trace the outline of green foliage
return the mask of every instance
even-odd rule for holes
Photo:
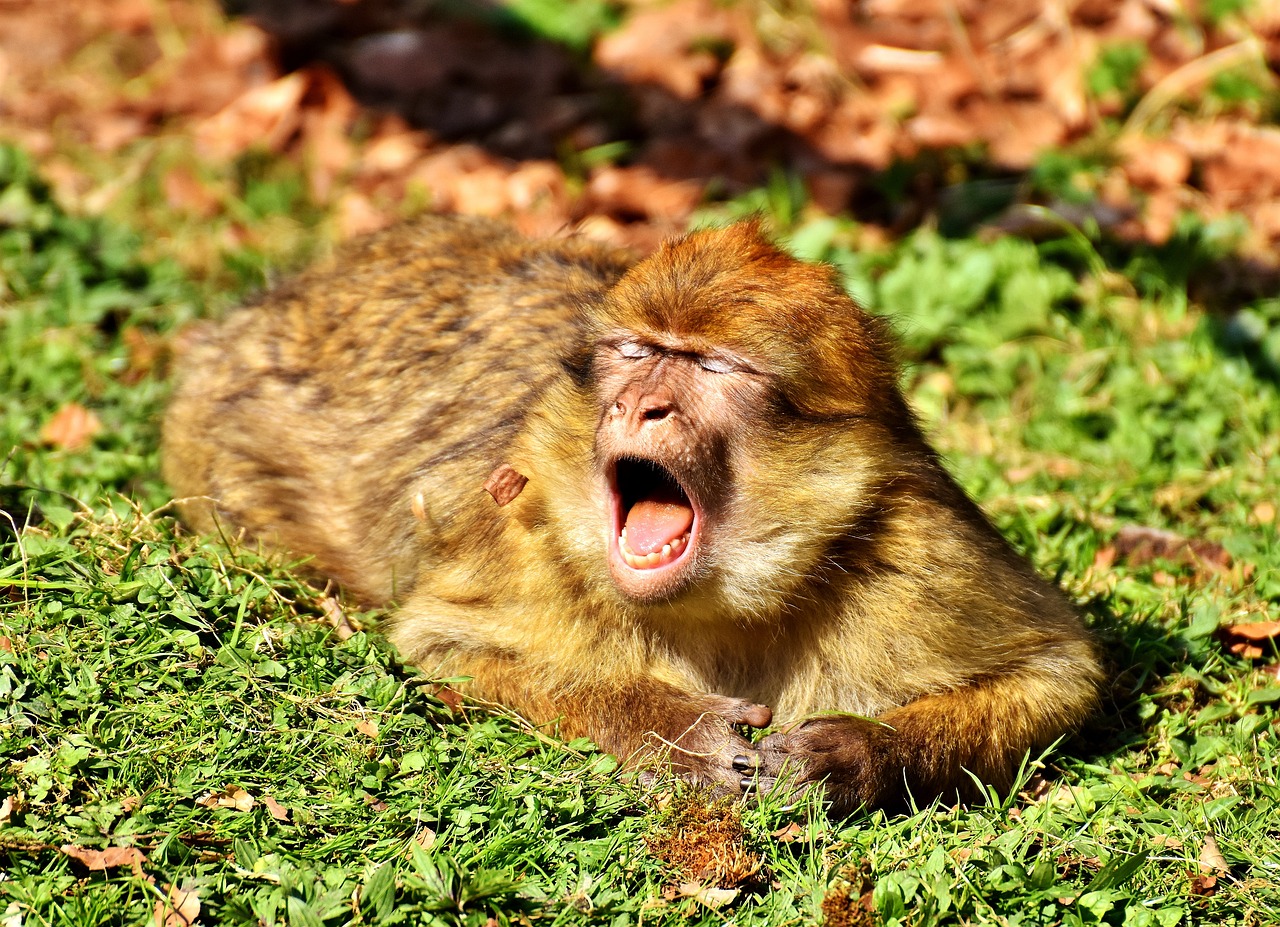
[[[814,924],[842,871],[867,871],[879,925],[1025,924],[1154,927],[1269,924],[1280,919],[1278,687],[1264,672],[1223,648],[1218,626],[1280,608],[1280,544],[1275,525],[1253,515],[1280,497],[1280,399],[1274,367],[1280,312],[1271,300],[1219,320],[1190,306],[1174,261],[1143,260],[1121,280],[1083,236],[1050,242],[952,240],[924,230],[879,253],[855,250],[853,222],[805,219],[802,199],[786,176],[748,200],[769,210],[797,253],[837,263],[862,301],[893,318],[904,338],[910,395],[937,447],[1009,538],[1085,603],[1114,667],[1114,684],[1100,722],[1046,758],[1028,758],[1027,783],[1038,798],[995,796],[986,805],[830,822],[812,798],[787,811],[773,798],[741,808],[745,840],[766,859],[760,882],[717,910],[688,895],[645,844],[666,819],[653,803],[675,787],[664,779],[643,791],[583,741],[564,746],[501,715],[452,713],[368,631],[339,641],[317,617],[319,592],[249,550],[184,535],[165,514],[145,514],[167,498],[155,478],[156,423],[166,386],[162,367],[134,376],[129,331],[161,338],[195,314],[199,291],[168,263],[144,259],[128,232],[60,211],[21,154],[0,147],[0,375],[3,379],[0,578],[0,800],[10,799],[0,830],[0,911],[27,924],[148,924],[167,883],[197,891],[203,924],[703,924]],[[1224,546],[1249,571],[1208,578],[1178,564],[1119,562],[1100,575],[1094,558],[1124,525],[1159,527]],[[106,425],[89,448],[41,448],[38,429],[68,399],[87,404]],[[136,846],[144,864],[90,872],[60,849]],[[246,197],[246,222],[292,208],[288,184]],[[1208,892],[1191,881],[1209,835],[1230,868]],[[235,785],[256,799],[247,811],[216,801]],[[1212,259],[1204,237],[1187,241],[1186,261]],[[376,614],[351,617],[376,630]]]
[[[1102,47],[1095,62],[1086,74],[1086,85],[1091,94],[1097,98],[1112,96],[1119,98],[1127,103],[1133,100],[1139,89],[1137,79],[1140,71],[1147,58],[1147,49],[1142,43],[1125,41]]]
[[[621,5],[613,0],[503,0],[491,9],[480,8],[479,15],[497,25],[526,35],[535,36],[558,42],[579,53],[585,53],[598,36],[617,26],[621,19]],[[460,4],[455,7],[460,15],[477,16],[477,4]]]
[[[164,387],[154,376],[126,386],[121,377],[129,368],[129,332],[146,337],[162,336],[194,315],[194,291],[173,261],[145,262],[139,258],[139,241],[129,232],[104,221],[67,215],[51,200],[47,186],[34,176],[29,159],[12,147],[0,146],[0,392],[7,398],[0,407],[0,481],[30,487],[45,487],[89,499],[108,489],[136,488],[154,472],[157,435],[154,422]],[[100,417],[103,425],[91,456],[41,450],[36,439],[44,422],[65,402],[82,403]],[[155,504],[161,497],[153,485],[147,500]]]

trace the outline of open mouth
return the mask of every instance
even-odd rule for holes
[[[612,485],[615,507],[615,526],[618,553],[623,562],[634,570],[653,570],[674,564],[687,554],[694,542],[698,520],[695,506],[679,482],[666,470],[654,462],[635,458],[621,458],[614,464]]]

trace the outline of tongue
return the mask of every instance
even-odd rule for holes
[[[631,508],[626,517],[627,547],[636,554],[643,555],[660,551],[664,545],[677,539],[690,530],[693,520],[693,511],[687,500],[677,492],[666,492],[660,490],[651,497],[639,500]]]

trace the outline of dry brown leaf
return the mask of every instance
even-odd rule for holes
[[[378,727],[375,721],[365,719],[356,723],[355,727],[356,731],[363,734],[372,739],[376,739],[378,735]]]
[[[451,712],[456,713],[460,712],[463,708],[464,702],[463,696],[458,692],[448,686],[441,685],[436,687],[432,694],[447,706]]]
[[[140,806],[141,800],[138,796],[129,795],[121,800],[121,808],[124,813],[129,814],[136,810]]]
[[[80,404],[72,402],[64,405],[47,421],[41,430],[39,437],[41,443],[57,448],[74,451],[87,446],[92,438],[102,430],[101,422],[95,414]]]
[[[266,794],[263,797],[263,802],[272,818],[282,822],[287,822],[289,819],[289,811],[283,806],[271,795]]]
[[[528,478],[507,464],[502,464],[495,469],[482,486],[488,492],[498,506],[505,506],[518,497],[528,482]]]
[[[166,898],[157,901],[153,911],[153,920],[155,927],[190,927],[196,923],[201,910],[201,903],[197,892],[192,888],[179,888],[171,884],[166,884]]]
[[[136,327],[126,328],[120,337],[128,349],[128,363],[125,369],[119,376],[121,382],[131,385],[139,382],[155,371],[162,375],[172,355],[169,339],[164,336]]]
[[[803,830],[797,822],[790,822],[789,824],[772,833],[773,837],[780,842],[787,843],[794,842],[801,838],[803,834]]]
[[[161,183],[166,202],[171,208],[198,217],[208,217],[216,213],[220,204],[220,199],[216,192],[204,183],[187,166],[177,166],[164,173]]]
[[[209,792],[196,801],[197,805],[209,808],[230,808],[240,812],[248,812],[253,808],[256,802],[252,796],[244,789],[237,785],[230,785],[221,793]]]
[[[1190,566],[1217,572],[1229,569],[1232,564],[1232,557],[1221,545],[1200,539],[1189,539],[1170,531],[1142,526],[1125,526],[1118,531],[1113,542],[1119,556],[1132,566],[1145,566],[1158,559],[1184,566]]]
[[[739,889],[730,889],[706,886],[696,883],[680,883],[676,889],[680,896],[692,898],[705,906],[714,910],[723,907],[736,899],[739,893]]]
[[[1198,860],[1200,874],[1208,876],[1229,875],[1231,870],[1229,865],[1222,854],[1219,848],[1215,838],[1212,834],[1206,834]]]
[[[271,151],[280,151],[300,126],[299,106],[307,89],[309,79],[306,72],[299,71],[247,91],[222,110],[199,124],[194,132],[197,149],[206,157],[216,160],[226,160],[237,156],[254,147],[261,147]]]
[[[6,636],[0,635],[0,651],[10,653],[14,652],[12,641]]]
[[[1216,893],[1216,889],[1217,877],[1212,875],[1202,875],[1194,875],[1191,880],[1190,893],[1195,896],[1210,896]]]
[[[16,901],[10,903],[0,915],[0,927],[23,927],[24,921],[22,914],[22,906]]]
[[[339,238],[348,239],[380,230],[390,224],[392,217],[377,208],[368,197],[355,191],[348,191],[339,200],[337,208],[337,225]]]
[[[1280,621],[1266,621],[1243,624],[1236,624],[1219,628],[1216,635],[1230,653],[1248,659],[1258,659],[1268,654],[1274,654],[1280,645]]]
[[[60,852],[84,866],[91,871],[103,871],[127,866],[139,877],[146,876],[141,866],[146,860],[145,855],[135,847],[109,847],[103,850],[82,847],[70,844],[60,846]]]
[[[425,850],[429,850],[433,848],[436,842],[437,836],[435,831],[429,827],[422,827],[415,835],[414,842]]]

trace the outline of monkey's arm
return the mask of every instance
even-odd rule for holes
[[[507,706],[535,725],[554,724],[562,738],[588,737],[601,748],[629,764],[643,763],[645,759],[666,758],[677,772],[720,791],[738,794],[742,777],[734,763],[746,755],[758,763],[757,749],[734,729],[736,725],[767,728],[773,715],[768,707],[737,698],[702,693],[636,671],[608,679],[598,676],[587,667],[555,667],[512,652],[470,648],[416,655],[413,661],[428,671],[436,664],[449,676],[468,677],[459,687],[465,694]]]
[[[848,813],[861,805],[902,808],[909,795],[921,802],[947,796],[973,799],[979,791],[973,779],[1007,790],[1026,751],[1043,747],[1080,724],[1096,707],[1097,665],[1087,643],[1078,639],[1056,642],[1053,660],[1042,651],[1023,664],[918,699],[869,721],[847,715],[815,718],[790,731],[772,734],[759,744],[765,777],[776,776],[790,766],[804,782],[825,781],[826,795],[837,813]],[[738,766],[749,773],[749,761]]]

